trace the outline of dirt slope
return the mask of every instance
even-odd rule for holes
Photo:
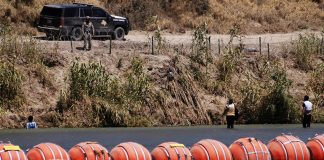
[[[41,127],[52,127],[57,116],[54,112],[61,92],[67,88],[67,78],[71,64],[77,59],[82,62],[100,62],[109,74],[118,77],[122,80],[125,73],[129,70],[130,62],[133,57],[138,57],[144,61],[144,72],[152,78],[152,86],[155,93],[166,93],[160,95],[162,100],[160,103],[150,101],[147,109],[154,108],[150,113],[154,119],[157,126],[164,125],[180,125],[217,124],[222,123],[221,115],[224,106],[229,95],[224,93],[220,87],[221,92],[210,92],[208,88],[202,87],[192,76],[190,68],[191,63],[188,53],[190,52],[191,34],[173,34],[163,33],[167,46],[168,51],[162,51],[158,54],[152,55],[149,38],[153,33],[136,31],[127,36],[126,41],[113,41],[112,48],[112,54],[109,54],[109,41],[93,40],[93,49],[90,51],[79,50],[83,46],[83,42],[73,42],[73,53],[71,50],[71,45],[70,41],[55,41],[39,40],[39,44],[44,47],[46,59],[53,64],[47,67],[48,76],[50,77],[51,85],[45,85],[37,77],[34,71],[25,71],[24,74],[27,77],[23,84],[23,90],[26,97],[25,111],[19,114],[7,112],[5,118],[9,120],[2,124],[2,127],[16,128],[23,127],[27,115],[33,114]],[[272,57],[285,64],[288,76],[293,82],[289,91],[297,102],[306,93],[307,80],[311,73],[299,70],[294,67],[293,58],[287,55],[281,48],[290,43],[292,39],[299,36],[300,32],[286,34],[276,34],[254,35],[245,36],[243,41],[251,47],[258,47],[258,37],[260,37],[268,43],[276,44],[271,49]],[[241,103],[241,98],[238,93],[242,82],[246,80],[245,72],[254,72],[248,68],[257,64],[260,56],[257,52],[245,52],[242,61],[244,63],[241,67],[244,72],[239,71],[235,74],[231,84],[233,93],[237,103]],[[229,35],[210,35],[212,40],[212,56],[215,61],[214,66],[220,57],[217,53],[217,46],[215,42],[219,38],[223,38],[225,44]],[[170,66],[175,72],[175,80],[171,82],[167,80],[166,74]],[[212,68],[207,73],[214,79],[218,71]],[[185,76],[186,81],[186,85],[182,85],[179,80]],[[323,63],[323,59],[318,59],[316,63]],[[120,67],[116,67],[119,61],[121,61]],[[239,43],[236,39],[234,43]],[[187,72],[191,74],[184,74]]]

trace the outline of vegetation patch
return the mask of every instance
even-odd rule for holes
[[[67,91],[61,93],[61,97],[57,105],[58,111],[63,115],[62,124],[60,125],[73,127],[86,126],[137,126],[150,125],[149,116],[144,114],[143,106],[145,106],[145,99],[148,95],[149,91],[149,79],[143,71],[143,61],[137,58],[134,58],[131,63],[130,71],[127,73],[125,81],[121,81],[116,77],[109,76],[102,64],[98,63],[82,63],[78,61],[73,62],[73,64],[70,69],[69,80],[69,86]],[[86,116],[86,121],[78,123],[72,120],[70,116],[72,114]]]
[[[315,35],[313,34],[309,34],[305,35],[299,35],[299,39],[293,42],[294,46],[292,53],[293,57],[294,55],[295,62],[295,66],[299,68],[299,69],[306,70],[304,71],[312,70],[314,66],[314,62],[315,56],[316,55],[320,52],[321,44],[321,39]]]
[[[0,105],[1,111],[2,111],[7,109],[12,110],[18,109],[23,105],[24,99],[22,95],[22,90],[21,90],[23,78],[21,74],[16,68],[16,67],[10,64],[0,62]]]
[[[317,122],[324,122],[324,110],[323,112],[324,103],[324,64],[320,64],[315,67],[311,74],[311,77],[308,82],[307,87],[309,92],[314,94],[314,98],[315,96],[313,103],[314,104],[313,109],[314,114],[313,115],[313,120]]]

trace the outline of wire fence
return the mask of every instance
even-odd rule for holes
[[[292,34],[286,34],[282,35],[263,35],[258,37],[254,36],[253,37],[249,36],[234,37],[232,43],[234,46],[238,46],[239,47],[243,50],[247,52],[258,52],[259,54],[263,54],[267,53],[268,54],[276,48],[286,45],[293,45],[300,37],[300,35]],[[211,53],[216,54],[222,54],[223,51],[229,42],[230,41],[230,37],[226,35],[227,36],[209,36],[207,39],[208,43],[208,47],[211,51]],[[188,37],[183,37],[185,38],[178,38],[174,39],[170,42],[166,41],[175,45],[180,44],[185,44],[190,45],[190,41],[188,41]],[[318,46],[317,50],[319,54],[323,54],[324,50],[323,37],[323,35],[316,35],[318,36],[316,37],[320,39],[320,43]],[[150,45],[152,55],[156,50],[156,43],[154,37],[152,36],[150,42],[151,40],[151,45]]]
[[[274,49],[284,45],[291,45],[300,38],[300,34],[280,34],[276,35],[270,34],[265,34],[258,36],[251,36],[247,35],[247,36],[234,37],[232,43],[235,46],[241,47],[242,50],[246,52],[253,52],[261,54],[271,54]],[[212,54],[222,54],[225,48],[230,40],[230,35],[212,35],[207,38],[208,43],[208,47]],[[180,36],[174,36],[170,35],[164,37],[166,42],[169,46],[176,45],[191,45],[192,41],[192,37],[190,35]],[[141,38],[140,40],[132,41],[131,42],[143,43],[147,44],[147,49],[151,54],[155,54],[159,49],[158,42],[153,36],[149,36],[146,38]],[[323,35],[315,35],[321,40],[320,44],[317,49],[319,54],[323,54],[324,50]],[[67,37],[63,38],[57,40],[70,41],[71,48],[71,52],[75,51],[74,50],[73,39],[72,37]],[[112,38],[108,36],[108,50],[108,54],[111,54],[114,46],[116,45],[112,45]],[[55,40],[48,37],[44,40]]]

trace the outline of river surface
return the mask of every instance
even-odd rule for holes
[[[172,127],[150,128],[101,128],[79,129],[59,129],[55,128],[51,129],[42,129],[28,130],[24,129],[0,130],[0,141],[6,142],[9,141],[14,144],[18,145],[25,150],[43,142],[51,142],[59,145],[68,150],[74,145],[80,142],[87,141],[96,141],[111,150],[115,146],[120,143],[129,141],[133,141],[144,145],[147,149],[151,150],[159,144],[168,141],[173,141],[185,144],[188,148],[203,138],[215,139],[222,142],[228,146],[237,139],[243,137],[254,137],[260,139],[266,144],[271,140],[282,133],[291,134],[298,137],[306,143],[309,137],[312,137],[316,134],[324,134],[324,124],[312,124],[311,128],[302,128],[301,124],[294,124],[290,125],[284,124],[281,125],[236,125],[234,129],[228,129],[224,126],[207,126],[185,127]]]

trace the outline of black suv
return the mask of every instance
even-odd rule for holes
[[[82,25],[84,21],[86,16],[90,16],[90,20],[93,24],[95,29],[94,37],[108,37],[110,36],[114,39],[120,40],[124,39],[124,36],[127,35],[130,29],[130,24],[128,18],[112,15],[109,14],[104,10],[98,7],[92,5],[77,3],[71,4],[57,4],[45,5],[42,10],[40,14],[40,18],[37,27],[40,32],[45,32],[48,37],[54,36],[57,37],[67,36],[71,36],[73,40],[81,40],[83,37],[82,29]]]

